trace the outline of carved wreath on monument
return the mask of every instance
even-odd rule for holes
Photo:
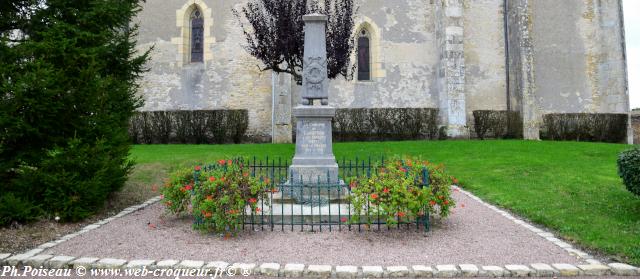
[[[304,70],[303,75],[307,82],[307,89],[309,90],[318,91],[322,90],[322,83],[327,77],[326,69],[327,61],[320,57],[311,57],[306,59],[305,64],[307,65]],[[314,93],[312,96],[316,97]]]

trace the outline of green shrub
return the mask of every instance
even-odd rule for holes
[[[618,167],[618,172],[628,190],[636,195],[640,196],[640,148],[636,148],[622,152],[619,156],[617,161]]]
[[[474,128],[477,137],[481,139],[490,138],[523,138],[523,124],[519,112],[515,111],[506,111],[484,110],[473,111],[474,121]]]
[[[437,125],[438,109],[424,108],[358,108],[354,109],[338,109],[333,123],[333,139],[336,141],[361,141],[384,140],[405,140],[428,139],[434,139],[437,134]]]
[[[26,200],[16,197],[12,192],[0,194],[0,224],[8,224],[14,221],[19,222],[27,222],[35,220],[37,215],[38,217],[41,212],[39,208],[32,203]]]
[[[14,1],[0,6],[0,93],[0,191],[4,201],[11,203],[1,210],[23,210],[19,212],[3,212],[0,225],[15,221],[25,221],[56,214],[64,220],[79,220],[96,212],[104,203],[108,195],[123,185],[131,165],[127,161],[130,143],[126,128],[130,118],[142,103],[139,97],[137,80],[144,71],[149,52],[138,52],[135,41],[137,26],[131,23],[141,8],[139,1],[82,1],[48,0],[36,5],[33,1]],[[24,35],[17,43],[11,40],[12,34]]]
[[[385,219],[387,224],[395,224],[402,221],[406,221],[422,217],[427,213],[439,215],[446,218],[449,214],[451,209],[456,206],[451,194],[450,187],[455,179],[446,174],[443,166],[436,166],[429,163],[408,159],[406,160],[393,160],[380,167],[377,172],[368,177],[356,177],[348,179],[351,192],[349,199],[356,213],[352,216],[352,221],[357,222],[366,221],[370,223],[379,216]],[[424,169],[428,170],[429,186],[423,188]],[[364,217],[368,220],[360,220]]]
[[[140,143],[149,144],[156,143],[187,143],[191,144],[218,143],[240,143],[245,136],[248,128],[248,110],[201,110],[199,111],[149,111],[139,112],[131,119],[129,127],[129,134],[134,143]]]
[[[261,211],[258,203],[268,205],[267,196],[269,181],[250,176],[250,169],[241,164],[230,160],[220,160],[217,164],[205,167],[197,166],[193,169],[183,169],[174,173],[162,189],[162,199],[168,211],[175,214],[186,213],[193,215],[196,220],[194,228],[204,232],[220,232],[236,234],[240,229],[243,221],[242,216],[248,210],[257,214]]]
[[[593,141],[598,142],[622,143],[627,141],[627,134],[628,114],[600,114],[578,113],[570,113],[568,114],[548,114],[543,116],[544,124],[540,135],[542,139],[557,140]]]

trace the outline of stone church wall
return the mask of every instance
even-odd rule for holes
[[[536,96],[540,110],[544,113],[572,113],[576,112],[599,113],[626,113],[630,110],[626,90],[626,71],[623,53],[623,40],[621,31],[621,8],[618,0],[561,0],[530,0],[533,17],[533,37],[535,53]]]
[[[337,79],[330,82],[330,104],[339,108],[420,107],[441,109],[441,125],[448,125],[456,132],[451,136],[466,137],[473,129],[473,110],[516,110],[522,114],[526,139],[536,139],[543,115],[547,113],[627,113],[629,108],[623,40],[620,0],[508,0],[508,18],[505,31],[505,0],[356,0],[359,7],[355,29],[366,28],[371,38],[372,80],[364,81]],[[232,8],[243,6],[246,0],[147,0],[138,19],[140,24],[139,49],[143,50],[153,47],[149,69],[142,80],[141,94],[145,100],[144,110],[248,109],[250,121],[248,133],[256,140],[268,141],[274,133],[277,142],[286,142],[293,127],[289,124],[291,105],[298,104],[300,88],[283,75],[273,78],[271,72],[259,72],[258,61],[247,54],[242,47],[245,41],[240,27],[231,12]],[[195,4],[203,11],[205,43],[204,63],[188,63],[189,14]],[[272,100],[276,100],[274,116],[276,125],[272,125]],[[273,84],[278,96],[271,96]]]

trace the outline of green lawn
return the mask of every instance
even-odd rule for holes
[[[423,141],[417,142],[353,143],[335,143],[334,150],[337,158],[347,158],[401,154],[408,154],[432,161],[445,164],[451,174],[456,176],[464,187],[486,200],[555,230],[566,239],[577,243],[581,246],[603,252],[619,260],[640,266],[640,198],[626,191],[616,171],[616,159],[619,152],[628,148],[628,145],[592,143],[513,141]],[[146,168],[147,174],[135,177],[153,177],[153,169],[167,170],[179,165],[191,164],[195,162],[212,162],[218,158],[250,155],[291,158],[294,151],[294,145],[170,145],[134,146],[132,156],[142,167],[153,163],[155,168]]]

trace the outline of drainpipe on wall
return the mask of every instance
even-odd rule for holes
[[[277,73],[274,71],[272,71],[272,112],[271,121],[272,125],[271,138],[272,143],[275,143],[276,123],[276,98],[277,90],[276,86],[277,82]]]
[[[505,67],[506,77],[505,75],[506,81],[506,101],[507,111],[511,111],[510,78],[510,65],[509,36],[508,11],[509,13],[508,7],[507,0],[504,0],[503,4],[504,22],[504,29],[505,51]]]

